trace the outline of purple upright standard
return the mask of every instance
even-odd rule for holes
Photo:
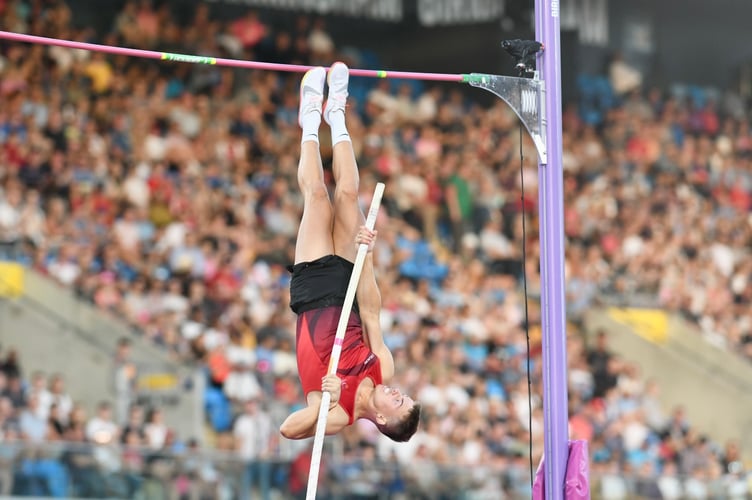
[[[560,48],[559,0],[535,0],[536,24],[536,39],[544,44],[544,50],[538,61],[539,74],[545,85],[547,163],[539,163],[539,192],[541,267],[541,286],[543,369],[544,439],[545,467],[545,500],[559,500],[564,498],[564,482],[568,457],[568,413],[564,263],[562,143]]]

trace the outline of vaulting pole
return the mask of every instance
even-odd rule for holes
[[[364,265],[369,245],[359,244],[352,273],[350,278],[338,324],[327,373],[336,375],[343,344],[362,269]],[[316,496],[321,458],[331,395],[329,392],[323,392],[316,428],[312,453],[312,457],[307,486],[306,500],[315,500]],[[376,186],[366,220],[366,227],[370,230],[374,229],[385,187],[384,183],[379,182]]]

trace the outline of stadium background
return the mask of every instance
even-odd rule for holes
[[[294,164],[296,75],[266,75],[108,58],[82,58],[3,42],[0,218],[3,294],[0,310],[2,376],[0,494],[97,497],[109,496],[157,498],[171,494],[231,497],[254,487],[259,494],[292,495],[295,474],[305,469],[306,445],[280,441],[275,429],[284,414],[301,402],[290,367],[290,318],[284,304],[284,275],[278,266],[289,258],[291,226],[298,206],[290,176]],[[567,178],[571,420],[573,436],[590,438],[594,498],[676,498],[670,494],[742,498],[749,489],[750,432],[749,231],[750,148],[747,121],[752,48],[743,44],[750,7],[742,1],[615,2],[585,0],[562,3],[562,60]],[[536,308],[534,153],[526,143],[525,166],[529,177],[531,321],[535,373],[533,429],[527,429],[520,257],[517,125],[504,105],[471,88],[403,82],[380,83],[356,79],[351,119],[365,174],[364,193],[377,177],[389,181],[380,268],[388,302],[387,331],[400,366],[410,366],[401,382],[429,404],[423,431],[411,446],[392,447],[365,425],[327,443],[325,491],[331,497],[528,497],[528,440],[532,432],[534,462],[542,449]],[[357,67],[512,74],[512,64],[497,44],[502,38],[532,37],[530,2],[475,2],[478,11],[450,9],[458,2],[384,2],[401,18],[384,20],[305,9],[254,8],[267,33],[237,52],[232,38],[202,39],[194,2],[136,3],[132,17],[123,2],[3,2],[3,29],[184,52],[264,59],[277,56],[324,64],[341,57]],[[166,254],[164,233],[193,194],[183,183],[188,163],[208,191],[193,192],[202,203],[193,228],[210,245],[188,244],[181,235]],[[207,2],[220,36],[249,11],[249,1]],[[467,211],[456,221],[442,212],[448,185],[466,190]],[[308,43],[300,52],[276,50],[273,40],[280,31],[293,32]],[[687,260],[646,258],[677,237]],[[217,272],[181,269],[180,257],[210,261],[220,259]],[[198,133],[215,121],[229,123],[228,136],[206,137]],[[213,159],[196,151],[214,139],[226,148]],[[130,247],[134,228],[147,264],[139,268]],[[253,255],[243,268],[231,259],[237,250]],[[427,25],[428,12],[447,14],[444,24]],[[639,193],[649,212],[637,211],[629,190]],[[243,163],[226,155],[233,146],[251,161]],[[139,137],[154,148],[137,154]],[[243,230],[260,235],[259,241],[244,241]],[[442,150],[448,159],[432,158],[431,148]],[[489,316],[501,326],[496,329],[479,319]],[[400,127],[417,132],[417,137],[401,136]],[[131,209],[146,196],[145,212]],[[475,13],[484,20],[451,18]],[[215,90],[232,77],[231,90]],[[432,164],[443,171],[431,181]],[[65,122],[55,129],[55,110]],[[225,225],[205,215],[220,213]],[[166,201],[171,215],[157,212]]]

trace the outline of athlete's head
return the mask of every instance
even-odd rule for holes
[[[376,413],[375,423],[382,433],[393,440],[399,442],[408,441],[416,431],[419,423],[421,406],[411,398],[401,393],[399,389],[379,384],[375,389],[373,396],[373,402]]]

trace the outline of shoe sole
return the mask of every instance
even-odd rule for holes
[[[309,70],[309,71],[305,73],[303,77],[300,85],[299,96],[300,100],[302,100],[303,94],[303,90],[305,86],[307,79],[310,78],[310,77],[314,70]],[[322,87],[322,96],[323,94],[323,85]]]
[[[327,73],[327,83],[328,87],[330,85],[330,81],[331,71],[335,66],[339,65],[347,67],[343,62],[338,61],[334,63],[333,63],[329,69],[329,71]],[[348,71],[349,73],[349,69],[348,67]]]
[[[332,71],[331,71],[335,66],[340,65],[347,67],[346,64],[340,61],[337,61],[331,65],[327,74],[326,83],[330,90],[331,88],[330,79]],[[326,111],[328,103],[328,98],[323,104],[322,109],[322,115],[328,124],[328,120],[326,120]],[[349,67],[348,69],[348,85],[349,83]]]
[[[299,102],[303,103],[302,102],[303,98],[303,90],[305,86],[307,80],[311,75],[315,69],[311,69],[305,73],[301,81],[300,87],[299,90]],[[322,103],[322,108],[321,113],[323,114],[324,107]],[[322,87],[322,97],[323,95],[323,85]],[[314,68],[316,69],[321,68],[323,67],[317,67],[319,68]],[[300,117],[299,119],[299,125],[300,123]]]

